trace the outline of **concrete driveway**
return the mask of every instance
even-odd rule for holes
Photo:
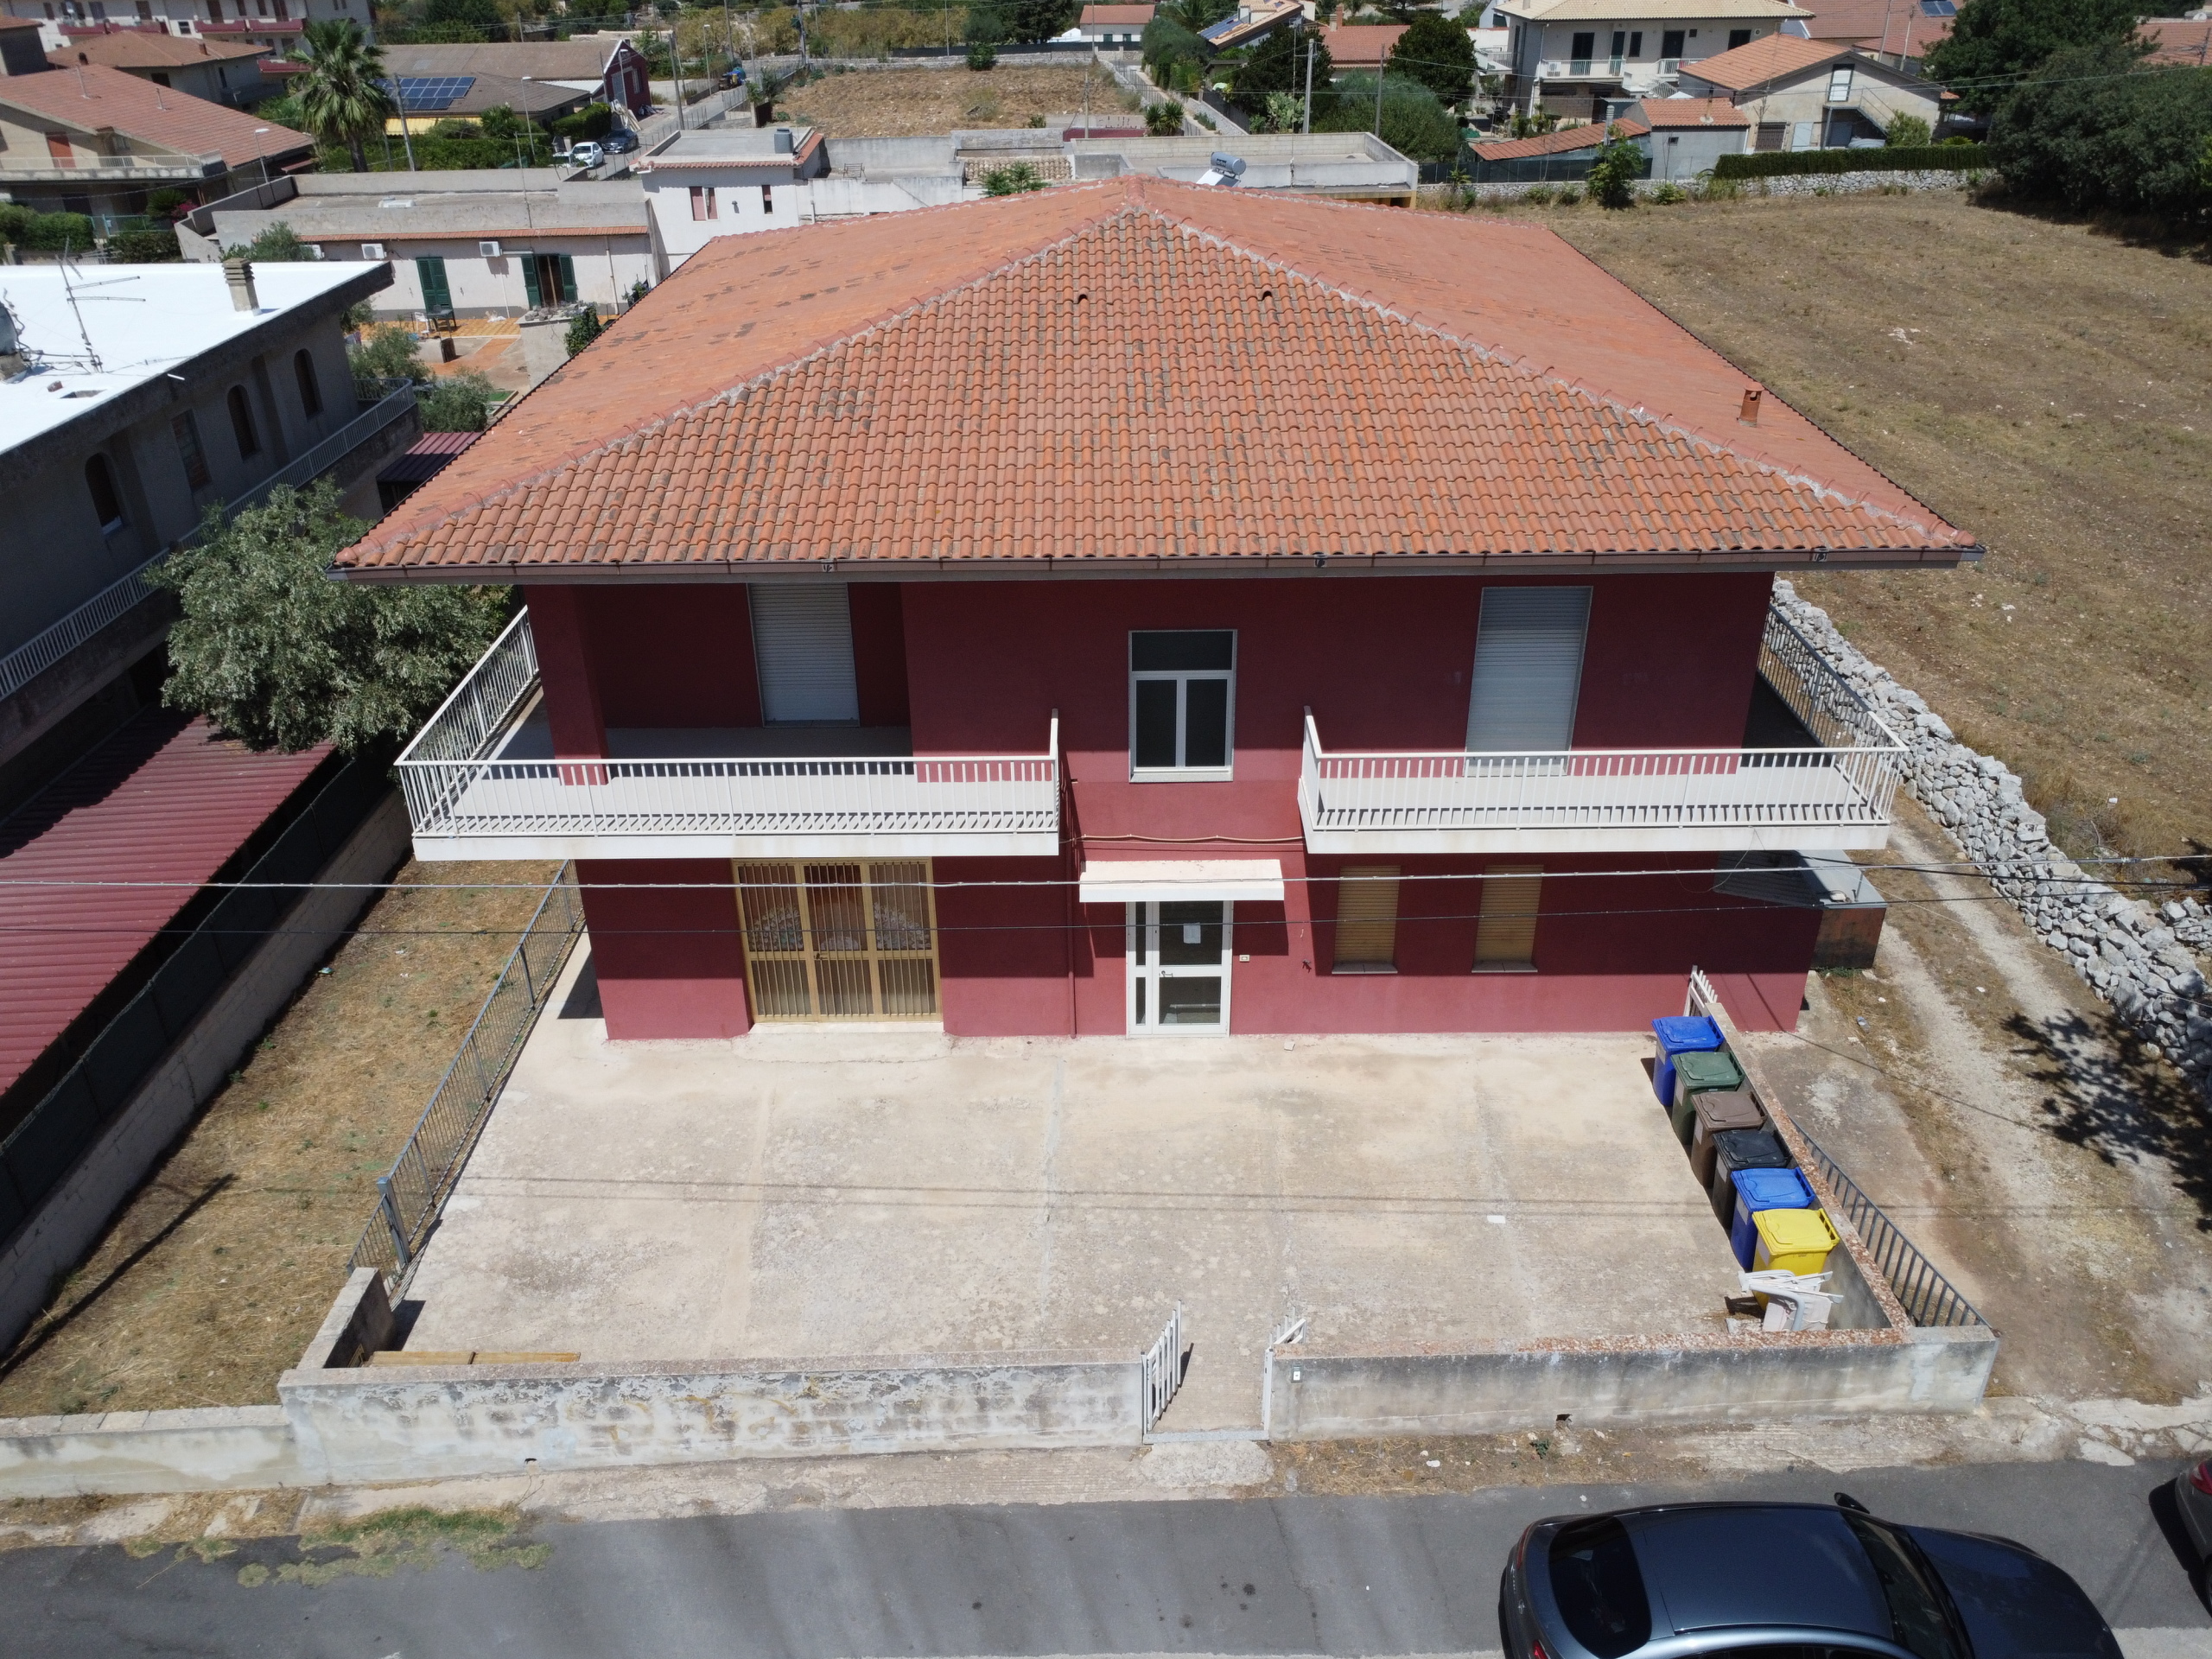
[[[1541,1338],[1721,1330],[1734,1262],[1646,1081],[1646,1039],[1615,1036],[963,1039],[911,1028],[768,1026],[738,1041],[609,1044],[585,996],[563,985],[531,1039],[416,1274],[410,1349],[575,1351],[592,1359],[852,1356],[1143,1347],[1181,1301],[1192,1369],[1165,1427],[1257,1426],[1260,1355],[1274,1325],[1297,1314],[1335,1344],[1486,1345]]]

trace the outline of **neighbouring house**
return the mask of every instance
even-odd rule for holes
[[[1630,1030],[1682,1008],[1686,976],[1702,967],[1745,1027],[1794,1027],[1822,918],[1802,880],[1777,896],[1772,869],[1885,843],[1904,750],[1770,605],[1778,570],[1947,569],[1980,556],[1977,544],[1544,228],[1132,178],[713,244],[336,560],[350,582],[518,583],[527,610],[398,765],[424,860],[575,860],[610,1039],[731,1038],[764,1021],[906,1020],[963,1035]]]
[[[9,478],[10,558],[0,563],[0,812],[140,706],[171,616],[168,602],[143,586],[143,572],[197,528],[210,505],[245,503],[314,456],[315,476],[335,476],[374,517],[373,468],[415,430],[411,397],[397,400],[365,423],[347,362],[342,314],[389,284],[388,269],[302,264],[259,266],[243,275],[207,264],[89,267],[73,276],[53,263],[0,268],[0,293],[14,336],[0,356],[0,462]]]
[[[314,143],[307,135],[98,62],[54,67],[41,54],[35,73],[10,73],[0,78],[0,194],[41,211],[75,211],[103,222],[143,213],[150,192],[173,187],[203,200],[226,195],[291,168],[314,165]],[[21,29],[0,29],[0,41],[29,37]]]
[[[1652,158],[1651,178],[1656,181],[1688,182],[1711,170],[1721,156],[1741,153],[1747,149],[1752,120],[1725,99],[1677,98],[1642,99],[1627,111],[1627,117],[1649,129],[1642,142]]]
[[[272,54],[270,48],[256,44],[164,34],[109,25],[104,32],[73,35],[65,48],[47,54],[51,67],[67,71],[81,63],[98,63],[199,99],[245,109],[283,92],[283,78],[265,76],[263,67]]]
[[[1917,117],[1933,134],[1942,120],[1942,88],[1855,48],[1815,40],[1777,35],[1684,69],[1681,89],[1696,95],[1727,99],[1753,123],[1753,149],[1773,150],[1879,145],[1889,125],[1900,115]]]
[[[564,41],[480,43],[408,44],[385,48],[387,71],[395,77],[423,81],[483,79],[505,86],[525,82],[579,92],[643,117],[652,109],[646,61],[625,36],[610,35],[579,35]]]
[[[809,214],[814,188],[831,170],[826,136],[809,125],[682,130],[633,164],[658,241],[672,269],[716,237],[779,228],[803,221]],[[868,213],[871,200],[881,203],[874,211],[893,211],[918,203],[899,184],[853,181],[836,213]]]
[[[1813,13],[1786,0],[1497,0],[1489,16],[1508,32],[1505,98],[1513,107],[1532,114],[1541,107],[1563,116],[1601,119],[1631,99],[1672,92],[1688,66],[1804,24]]]
[[[445,119],[474,120],[493,108],[505,108],[540,128],[582,108],[597,95],[594,90],[522,78],[479,73],[454,76],[394,75],[391,79],[395,111],[385,122],[386,136],[394,139],[423,132],[427,125]]]
[[[1319,36],[1337,71],[1357,70],[1373,71],[1386,67],[1390,52],[1405,31],[1405,25],[1352,25],[1333,24],[1322,29]]]
[[[1156,7],[1150,4],[1087,4],[1083,7],[1075,29],[1080,38],[1103,48],[1127,51],[1137,49],[1143,31],[1154,17]]]
[[[1230,16],[1198,32],[1200,37],[1214,53],[1251,47],[1282,29],[1298,27],[1305,16],[1300,0],[1249,0],[1249,3],[1240,3]]]
[[[46,50],[62,50],[71,41],[123,29],[156,35],[165,35],[261,47],[282,56],[299,41],[306,22],[330,18],[353,20],[373,42],[374,20],[370,0],[0,0],[0,14],[38,24]]]
[[[1958,7],[1958,0],[1817,0],[1807,29],[1811,39],[1838,46],[1853,46],[1896,68],[1916,68],[1927,49],[1948,37]]]
[[[2152,65],[2206,67],[2212,64],[2212,18],[2200,13],[2188,17],[2145,17],[2139,22],[2139,33],[2151,42],[2152,49],[2147,60]]]
[[[621,309],[635,284],[658,281],[666,265],[656,249],[644,198],[635,181],[563,181],[553,169],[453,170],[416,173],[309,175],[200,207],[179,222],[179,237],[188,259],[219,259],[223,249],[249,245],[263,230],[283,223],[330,264],[390,264],[394,276],[375,304],[379,318],[422,321],[514,316],[541,308],[589,303],[608,316]]]
[[[1475,144],[1466,152],[1472,159],[1471,181],[1477,184],[1572,182],[1585,178],[1599,147],[1615,134],[1639,141],[1639,148],[1649,149],[1649,125],[1636,114],[1629,111],[1608,119],[1562,127],[1520,139],[1498,139]]]

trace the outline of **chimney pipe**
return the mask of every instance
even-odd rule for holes
[[[1749,387],[1744,391],[1738,419],[1741,423],[1757,426],[1763,391],[1758,387]]]
[[[229,258],[223,261],[223,267],[234,308],[238,311],[255,312],[259,308],[251,261],[242,258]]]

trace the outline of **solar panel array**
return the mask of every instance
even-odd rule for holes
[[[396,79],[401,107],[409,113],[441,111],[448,109],[454,102],[466,96],[474,84],[474,76],[444,76],[419,78],[402,77]]]

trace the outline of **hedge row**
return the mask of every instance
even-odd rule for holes
[[[1716,162],[1713,173],[1715,180],[1736,180],[1797,175],[1834,175],[1875,171],[1981,170],[1991,167],[1984,147],[1978,145],[1933,145],[1922,147],[1847,149],[1744,153],[1723,156]]]

